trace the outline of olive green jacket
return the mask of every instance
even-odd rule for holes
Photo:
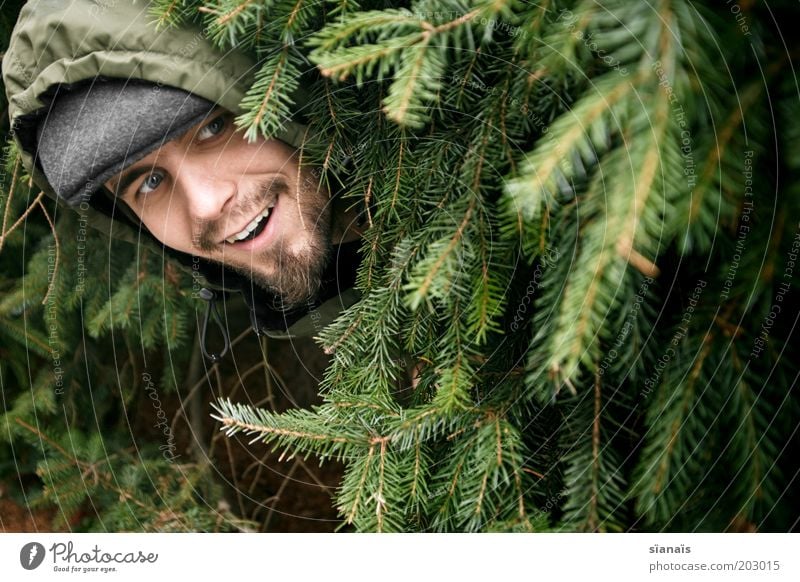
[[[2,71],[9,107],[9,115],[15,140],[20,149],[24,166],[31,174],[35,183],[49,196],[58,199],[40,169],[33,165],[37,117],[47,112],[48,96],[58,85],[79,83],[99,76],[124,79],[135,78],[183,89],[216,103],[236,114],[242,113],[240,103],[253,82],[257,64],[252,57],[237,51],[222,52],[209,42],[198,27],[158,28],[149,12],[149,2],[128,0],[32,0],[23,7],[2,63]],[[291,337],[314,334],[357,299],[357,293],[351,288],[319,305],[311,306],[310,314],[285,326],[259,329],[272,336]],[[76,211],[89,214],[87,223],[115,237],[142,245],[142,231],[131,226],[139,221],[118,221],[86,204]],[[301,145],[307,127],[293,120],[286,120],[283,132],[274,136],[296,147]],[[220,288],[219,283],[206,280],[209,286]],[[116,212],[128,210],[118,204]],[[294,101],[303,102],[301,93]]]

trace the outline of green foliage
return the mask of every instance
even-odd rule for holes
[[[14,148],[5,151],[9,191],[3,193],[5,228],[0,263],[3,274],[3,292],[0,304],[0,384],[3,406],[0,416],[0,455],[14,462],[0,476],[6,482],[38,476],[38,484],[24,492],[26,503],[33,508],[56,508],[52,525],[55,529],[157,531],[236,530],[252,526],[231,513],[221,514],[199,503],[221,498],[221,491],[212,478],[207,464],[177,463],[165,456],[164,442],[174,448],[172,440],[149,442],[130,430],[146,431],[146,416],[130,411],[145,399],[143,378],[153,376],[163,396],[183,383],[191,352],[188,340],[194,306],[186,290],[192,286],[188,277],[143,249],[138,254],[131,244],[112,241],[92,228],[82,216],[60,209],[29,186],[29,178],[20,171]]]
[[[156,26],[161,27],[177,26],[189,20],[196,15],[196,10],[200,3],[193,0],[154,0],[150,3],[149,12]]]
[[[203,530],[220,532],[219,517],[203,503],[219,495],[219,491],[208,490],[216,486],[208,474],[209,468],[190,464],[179,468],[181,478],[175,479],[176,470],[154,450],[140,450],[136,456],[133,450],[126,450],[112,439],[98,433],[88,435],[75,430],[53,437],[28,427],[37,434],[40,446],[47,451],[45,457],[36,468],[44,484],[41,495],[30,500],[33,507],[52,504],[59,508],[54,526],[65,525],[86,504],[110,508],[89,527],[101,531],[108,529],[153,532],[175,532]],[[251,525],[230,515],[223,515],[224,532]]]
[[[800,107],[791,71],[798,46],[782,47],[776,24],[792,13],[779,5],[777,19],[761,3],[742,6],[748,29],[715,3],[680,0],[558,0],[547,2],[433,0],[304,2],[223,0],[211,2],[153,2],[151,15],[164,27],[196,20],[219,46],[250,51],[261,60],[237,123],[250,137],[274,135],[299,104],[312,136],[303,158],[321,169],[324,184],[343,177],[343,198],[362,210],[367,225],[356,285],[363,298],[317,335],[332,359],[320,386],[322,405],[279,412],[221,397],[213,414],[229,436],[245,435],[293,457],[343,462],[346,469],[335,499],[343,525],[364,531],[659,531],[786,530],[798,511],[785,492],[797,472],[788,453],[797,445],[798,404],[790,397],[796,376],[793,296],[796,292],[800,186],[789,178],[800,168]],[[55,415],[70,407],[48,392],[48,369],[30,374],[57,349],[91,368],[112,353],[163,349],[184,363],[191,316],[186,279],[167,277],[158,257],[129,248],[89,257],[94,282],[77,292],[75,271],[47,269],[53,234],[37,212],[29,232],[15,231],[5,241],[0,267],[8,276],[0,303],[4,396],[14,382],[0,426],[7,442],[28,437],[36,414]],[[169,475],[168,463],[131,460],[125,444],[95,439],[85,429],[50,435],[42,446],[53,454],[76,447],[70,461],[37,462],[46,498],[71,511],[90,497],[115,494],[102,475],[119,465],[130,501],[112,522],[158,530],[212,527],[182,483],[163,488],[165,503],[150,504],[153,486],[142,475]],[[56,227],[62,256],[75,256],[79,222],[60,214]],[[39,302],[56,296],[57,343],[52,342]],[[20,216],[34,199],[22,189],[4,199],[12,216]],[[65,365],[63,383],[78,386],[86,373]],[[181,508],[175,522],[159,516],[164,505]],[[86,469],[99,475],[88,490],[80,484]],[[121,366],[127,375],[138,370],[133,358]],[[209,486],[200,466],[190,478]],[[26,264],[12,260],[26,247]]]

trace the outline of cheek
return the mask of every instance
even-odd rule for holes
[[[146,209],[142,216],[142,222],[152,235],[163,244],[174,249],[185,252],[193,251],[192,240],[192,232],[184,214],[173,208],[163,211],[159,211],[155,209]]]

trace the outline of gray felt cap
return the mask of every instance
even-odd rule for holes
[[[49,110],[42,118],[37,129],[37,158],[47,180],[57,195],[73,207],[86,200],[110,178],[164,144],[180,136],[193,126],[202,121],[215,107],[214,103],[180,89],[138,80],[97,79],[90,84],[70,89],[62,88],[56,93]]]

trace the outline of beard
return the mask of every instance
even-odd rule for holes
[[[226,265],[239,274],[250,279],[254,283],[274,296],[272,308],[281,311],[289,311],[299,306],[313,301],[320,288],[324,272],[331,254],[331,246],[329,236],[329,228],[327,224],[320,224],[306,249],[299,253],[293,253],[282,244],[277,250],[264,251],[264,256],[254,255],[253,260],[254,264],[261,260],[264,264],[268,261],[275,264],[277,273],[273,275],[268,275],[249,267],[230,264]],[[318,214],[316,222],[321,222]],[[313,215],[309,214],[306,219],[310,219]]]
[[[296,207],[301,215],[301,223],[307,236],[306,244],[301,250],[293,249],[283,236],[267,249],[253,253],[250,265],[245,265],[212,256],[219,254],[219,239],[225,224],[235,217],[249,218],[267,203],[294,198],[289,186],[283,178],[279,177],[262,184],[243,198],[239,207],[226,218],[203,224],[198,239],[198,248],[212,255],[211,259],[243,276],[273,296],[272,308],[281,311],[288,311],[314,300],[320,289],[324,272],[331,255],[331,201],[324,190],[309,186],[308,179],[303,182],[305,186],[299,189]],[[259,267],[271,266],[267,273]],[[293,210],[284,208],[283,212]]]

